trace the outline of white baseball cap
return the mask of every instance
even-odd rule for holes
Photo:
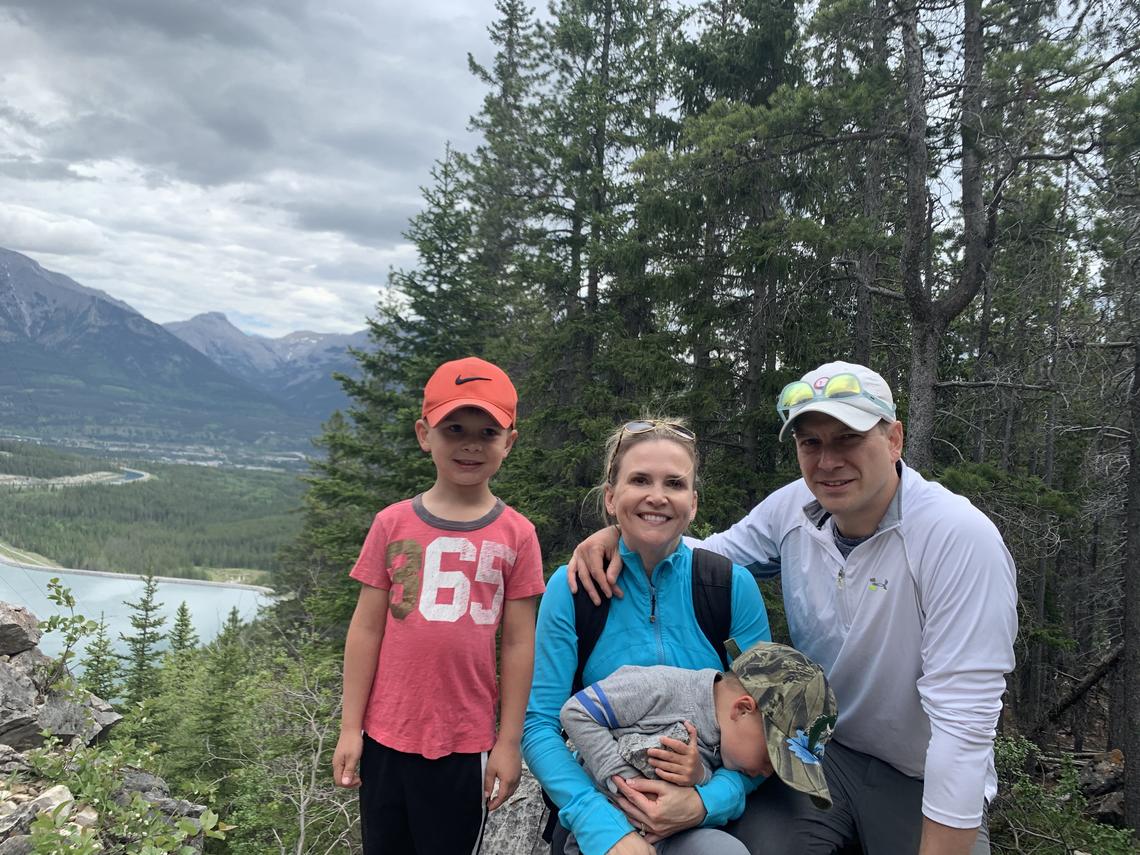
[[[881,375],[862,365],[839,361],[825,364],[805,374],[800,380],[790,384],[782,391],[776,408],[785,422],[778,437],[782,441],[795,419],[807,413],[817,412],[832,416],[853,429],[861,432],[869,430],[881,420],[890,423],[896,421],[894,401],[890,388]],[[843,375],[852,375],[858,383],[840,385],[843,389],[830,396],[824,393],[832,379]],[[807,394],[800,384],[807,384],[814,396],[789,405],[783,403],[789,391]]]

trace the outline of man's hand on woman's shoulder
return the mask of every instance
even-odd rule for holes
[[[608,598],[615,596],[622,598],[625,594],[616,583],[622,564],[618,546],[620,534],[617,525],[611,525],[590,535],[576,547],[568,565],[567,579],[571,592],[576,594],[580,584],[595,605],[600,605],[602,593]]]

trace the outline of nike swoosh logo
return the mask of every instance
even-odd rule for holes
[[[478,380],[490,381],[490,378],[475,376],[465,378],[461,376],[457,376],[454,384],[459,385]]]

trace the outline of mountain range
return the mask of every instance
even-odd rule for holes
[[[162,442],[233,442],[292,448],[319,432],[321,422],[348,403],[332,372],[354,373],[356,363],[346,348],[367,346],[366,331],[346,335],[297,332],[275,339],[246,335],[218,312],[205,313],[186,321],[161,325],[150,321],[126,303],[43,267],[29,257],[0,247],[0,432]]]

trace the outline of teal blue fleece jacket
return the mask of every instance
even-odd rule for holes
[[[569,695],[578,659],[573,600],[567,585],[565,565],[551,577],[538,614],[534,676],[523,730],[522,751],[527,765],[559,807],[560,822],[573,831],[583,854],[602,855],[634,828],[622,812],[607,799],[573,757],[562,738],[559,713]],[[613,599],[604,629],[584,669],[583,679],[586,686],[606,677],[623,665],[665,665],[694,669],[723,667],[718,654],[700,630],[692,602],[692,550],[683,543],[647,577],[638,555],[628,550],[623,539],[619,544],[624,566],[618,581],[626,596]],[[769,621],[757,583],[747,570],[734,564],[731,633],[741,650],[770,639]],[[696,787],[707,812],[705,826],[720,826],[743,813],[745,797],[760,781],[723,768],[717,770],[708,784]]]

